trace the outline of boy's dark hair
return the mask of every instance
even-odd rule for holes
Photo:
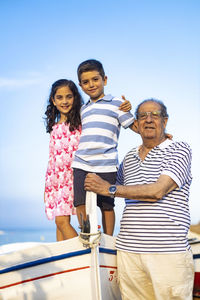
[[[135,111],[135,118],[138,119],[138,113],[139,109],[141,106],[143,104],[147,102],[154,102],[160,105],[161,109],[161,116],[164,118],[168,118],[167,108],[166,107],[162,101],[160,100],[158,100],[154,98],[149,98],[151,99],[147,99],[141,102],[137,107]]]
[[[46,127],[46,132],[50,133],[52,131],[52,127],[54,126],[56,122],[58,122],[60,117],[60,113],[57,109],[53,102],[54,97],[58,89],[65,86],[69,87],[74,97],[74,100],[72,108],[69,112],[67,116],[67,120],[66,123],[69,124],[69,130],[72,131],[79,128],[81,124],[80,111],[83,101],[77,87],[73,81],[65,79],[60,79],[53,83],[51,89],[49,97],[45,114],[47,116],[43,119],[45,119]]]
[[[81,75],[83,72],[94,71],[94,70],[100,72],[98,73],[102,76],[103,80],[105,76],[104,68],[103,70],[103,65],[98,61],[94,59],[90,59],[88,60],[87,60],[83,62],[78,66],[77,73],[79,82],[81,82]]]

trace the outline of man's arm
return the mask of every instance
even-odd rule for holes
[[[116,197],[120,197],[124,198],[141,200],[142,201],[155,202],[163,198],[167,194],[176,188],[177,188],[177,185],[173,179],[169,176],[165,175],[161,175],[156,182],[151,184],[133,185],[126,186],[118,185],[117,190],[115,194]],[[110,196],[109,191],[110,183],[102,179],[98,175],[89,173],[85,180],[85,190],[90,191],[106,196]]]
[[[129,127],[130,129],[136,133],[140,133],[138,131],[137,125],[136,127],[135,120]]]

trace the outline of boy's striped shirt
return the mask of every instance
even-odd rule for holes
[[[74,161],[71,167],[82,169],[91,172],[114,172],[117,170],[118,162],[118,151],[117,153],[118,140],[121,126],[128,128],[134,121],[134,117],[130,112],[126,113],[120,110],[119,107],[124,100],[108,95],[96,102],[89,101],[82,107],[81,111],[82,131],[78,149],[75,153]]]

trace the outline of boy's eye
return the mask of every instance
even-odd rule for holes
[[[82,81],[82,84],[87,84],[89,82],[87,81]]]

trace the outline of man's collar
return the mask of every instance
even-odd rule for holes
[[[101,100],[103,100],[109,102],[113,100],[111,99],[115,98],[110,94],[106,95],[102,98],[97,100],[97,102]],[[93,102],[90,98],[85,105],[89,105],[88,104]]]
[[[152,148],[151,150],[157,147],[157,148],[164,149],[174,142],[173,140],[167,139],[160,144]],[[141,145],[137,147],[136,148],[138,154],[139,152],[139,148],[140,150]]]
[[[174,142],[172,141],[174,140],[167,139],[160,144],[157,146],[161,149],[163,149],[167,147]]]

